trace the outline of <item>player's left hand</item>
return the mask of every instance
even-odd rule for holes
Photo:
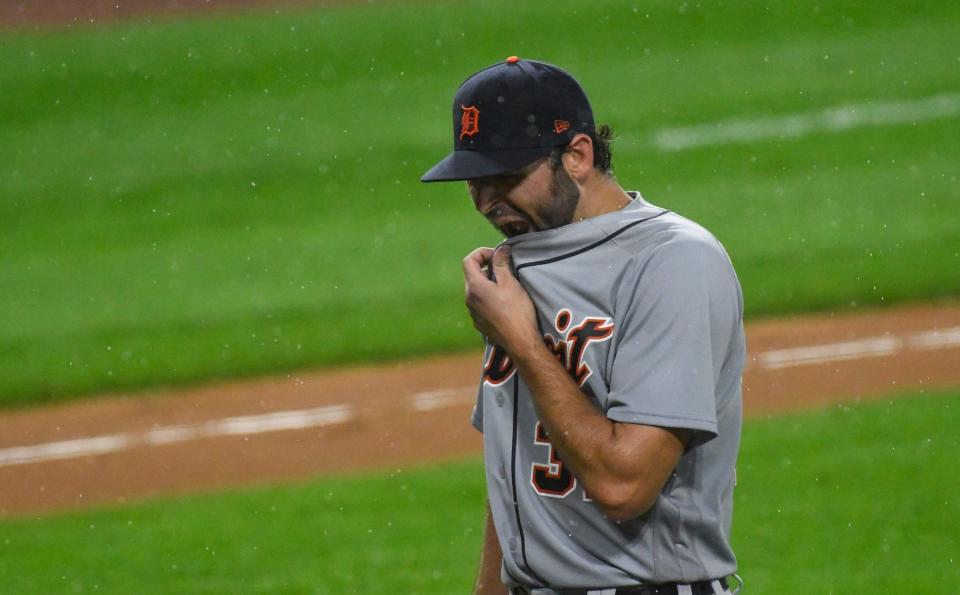
[[[463,265],[465,284],[465,302],[477,330],[484,334],[491,343],[501,346],[510,354],[534,345],[538,335],[535,309],[532,301],[513,273],[510,256],[510,245],[504,245],[495,250],[488,248],[478,248],[464,258]],[[490,267],[492,274],[488,277],[484,267]]]

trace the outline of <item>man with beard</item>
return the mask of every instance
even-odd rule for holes
[[[476,209],[507,238],[499,247],[474,249],[463,261],[467,308],[487,343],[473,425],[483,432],[488,495],[487,522],[476,593],[599,594],[727,594],[727,579],[737,568],[729,542],[734,474],[741,426],[741,377],[745,356],[740,287],[729,258],[717,240],[702,227],[621,188],[611,173],[610,128],[595,126],[592,109],[578,82],[564,70],[545,63],[512,57],[470,76],[453,98],[454,151],[424,175],[423,181],[465,180]]]

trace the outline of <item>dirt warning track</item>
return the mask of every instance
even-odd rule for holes
[[[481,354],[472,354],[213,385],[194,389],[130,396],[104,396],[48,408],[0,413],[0,515],[9,516],[143,499],[154,496],[305,478],[324,473],[393,468],[480,453],[480,438],[467,421],[476,393]],[[746,414],[753,417],[847,401],[873,398],[899,391],[960,386],[960,305],[911,306],[856,314],[830,314],[751,323],[747,326],[749,361],[743,382]]]

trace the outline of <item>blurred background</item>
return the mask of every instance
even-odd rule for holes
[[[743,285],[757,380],[740,462],[734,540],[749,593],[946,592],[960,582],[960,507],[956,499],[960,398],[960,5],[954,2],[630,2],[312,2],[138,0],[88,3],[0,0],[0,522],[0,592],[221,593],[465,592],[472,585],[480,544],[484,484],[477,440],[466,422],[480,343],[463,308],[460,258],[474,247],[498,242],[459,184],[421,185],[418,177],[450,149],[451,96],[466,76],[512,54],[559,64],[580,79],[599,121],[615,128],[614,169],[621,185],[708,227],[727,247]],[[248,444],[253,434],[289,431],[287,442]],[[389,452],[354,459],[364,441]],[[424,456],[450,442],[459,446],[445,456]],[[300,453],[294,462],[278,463],[275,452]],[[402,425],[419,410],[432,417]]]

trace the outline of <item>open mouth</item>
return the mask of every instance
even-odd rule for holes
[[[484,213],[490,223],[502,233],[505,237],[510,238],[528,233],[536,230],[535,226],[526,214],[512,208],[501,205],[490,209]]]
[[[498,227],[506,237],[510,238],[530,232],[532,228],[529,222],[522,220],[512,220],[507,222],[501,223]]]

